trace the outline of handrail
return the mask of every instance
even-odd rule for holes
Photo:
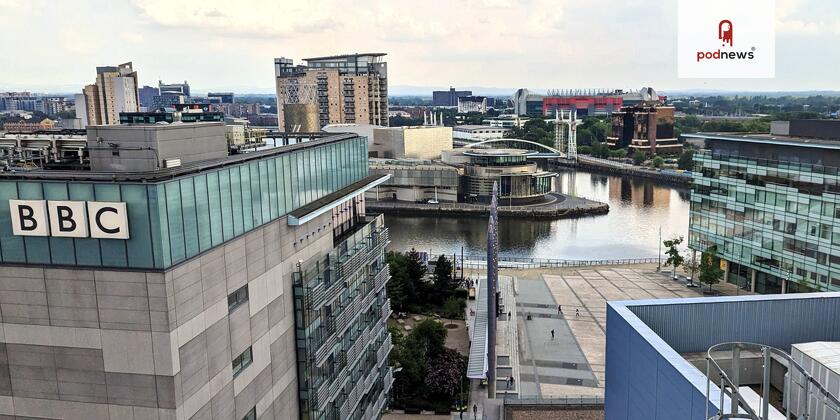
[[[805,414],[808,414],[811,397],[814,390],[818,392],[821,398],[817,397],[817,401],[833,405],[835,410],[840,410],[840,400],[828,391],[807,371],[786,352],[780,349],[767,345],[748,342],[724,342],[710,347],[707,351],[706,359],[707,363],[706,419],[729,419],[742,418],[756,420],[769,420],[769,414],[770,362],[772,354],[784,360],[788,365],[786,384],[783,397],[787,411],[785,418],[791,420],[791,392],[793,388],[793,368],[805,378]],[[739,384],[734,383],[712,354],[731,351],[732,357],[732,364],[737,366],[736,358],[740,358],[740,350],[760,350],[763,358],[763,390],[761,415],[757,414],[743,399],[738,391]],[[716,368],[720,378],[719,412],[713,417],[709,417],[709,407],[711,400],[711,366]],[[725,413],[724,397],[728,386],[731,390],[728,395],[732,400],[731,413]],[[737,413],[738,409],[743,409],[746,413]]]

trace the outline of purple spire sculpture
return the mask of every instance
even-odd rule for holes
[[[496,334],[497,316],[498,312],[496,295],[498,280],[498,220],[497,203],[498,185],[494,181],[492,192],[490,207],[490,213],[488,226],[487,245],[487,298],[488,330],[487,334],[488,364],[488,370],[487,374],[488,382],[488,398],[492,399],[496,397],[496,351],[495,347],[496,343]]]

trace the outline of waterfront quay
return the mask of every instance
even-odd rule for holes
[[[524,205],[504,205],[506,200],[500,200],[498,211],[500,217],[508,217],[538,219],[560,219],[607,214],[609,210],[609,204],[583,198],[557,193],[549,193],[547,202]],[[480,203],[440,203],[434,204],[397,201],[379,201],[367,200],[366,205],[369,210],[387,214],[424,215],[478,216],[485,217],[489,214],[489,205]]]
[[[642,178],[652,179],[671,184],[682,186],[690,186],[692,182],[692,176],[690,172],[680,172],[668,169],[663,170],[650,168],[586,156],[579,156],[577,161],[573,161],[562,159],[556,159],[549,162],[549,164],[553,169],[560,168],[567,168],[584,170],[599,173],[618,175],[622,176],[624,175]]]

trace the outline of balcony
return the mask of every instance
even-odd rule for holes
[[[393,347],[392,340],[390,333],[388,333],[382,345],[377,351],[377,358],[378,364],[382,365],[383,361],[387,360],[389,354]]]
[[[373,279],[373,290],[374,292],[378,290],[387,282],[390,277],[388,264],[386,264],[379,272],[374,275],[372,275]]]
[[[391,314],[392,313],[391,308],[390,299],[387,299],[383,306],[382,305],[381,311],[382,319],[388,320],[387,319]]]

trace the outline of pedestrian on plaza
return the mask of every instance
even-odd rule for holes
[[[551,332],[551,338],[553,341],[555,337],[555,333],[554,329],[551,329],[550,334]]]
[[[562,305],[558,305],[558,314],[562,314]]]
[[[474,415],[474,419],[477,419],[477,406],[478,405],[474,404],[473,409]]]
[[[512,314],[510,310],[508,313],[508,320],[510,320],[512,316]]]
[[[512,388],[515,384],[515,380],[513,376],[511,376],[510,379],[511,386]]]
[[[575,312],[576,317],[579,317],[580,316],[579,309],[576,309]]]

